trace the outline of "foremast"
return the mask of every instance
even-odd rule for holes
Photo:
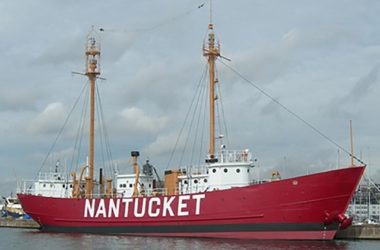
[[[85,74],[88,78],[90,83],[90,102],[89,125],[89,134],[88,169],[88,176],[86,176],[86,197],[92,197],[93,192],[94,188],[93,186],[94,180],[94,148],[95,140],[94,136],[95,124],[95,102],[96,80],[100,72],[100,68],[98,64],[100,60],[100,46],[97,45],[95,37],[91,36],[91,33],[90,33],[87,40],[86,53],[85,51],[86,59],[86,70]]]
[[[220,56],[220,44],[215,44],[215,35],[213,29],[211,14],[211,7],[210,10],[210,22],[208,26],[208,42],[203,45],[203,55],[207,58],[208,62],[209,70],[209,112],[210,121],[209,128],[209,146],[208,159],[205,161],[211,163],[218,161],[215,155],[215,103],[216,99],[215,90],[215,86],[217,82],[215,75],[215,63],[216,59]]]

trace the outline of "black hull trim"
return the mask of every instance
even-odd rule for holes
[[[41,227],[40,230],[46,232],[82,233],[107,234],[165,234],[188,233],[212,233],[235,232],[282,232],[287,231],[291,232],[302,231],[327,231],[338,230],[339,226],[339,223],[334,223],[327,226],[323,224],[313,223],[273,223],[269,224],[234,224],[212,225],[181,225],[169,226],[165,225],[149,226],[80,226],[72,227],[50,226],[46,225]]]

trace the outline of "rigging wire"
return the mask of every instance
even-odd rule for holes
[[[220,101],[221,110],[221,114],[224,127],[224,129],[227,141],[227,145],[231,146],[231,143],[229,135],[228,130],[224,108],[223,101],[220,88],[220,85],[217,85],[217,90]],[[219,110],[218,111],[219,113]]]
[[[100,113],[100,104],[98,104],[97,106],[96,104],[96,113],[99,121],[98,122],[99,126],[98,124],[99,133],[97,133],[99,140],[100,148],[102,163],[103,166],[106,166],[106,162],[104,152],[105,144],[103,140],[104,140],[103,131],[103,118]],[[96,101],[99,103],[100,96],[99,91],[98,85],[96,82]]]
[[[207,112],[203,112],[203,118],[202,123],[203,125],[201,131],[201,139],[198,162],[198,165],[201,165],[204,160],[204,157],[202,157],[203,151],[204,142],[203,144],[202,141],[203,143],[206,139],[205,138],[205,134],[207,123]],[[203,107],[207,107],[208,102],[208,98],[207,97],[209,93],[209,87],[208,89],[206,85],[206,90],[205,92],[206,98],[204,98],[204,103]],[[205,108],[204,110],[206,110]],[[208,64],[207,65],[208,67]]]
[[[326,135],[310,123],[294,112],[288,108],[265,91],[252,81],[251,81],[244,76],[239,72],[226,63],[219,59],[218,60],[219,62],[229,69],[238,76],[260,92],[267,97],[286,111],[293,116],[303,123],[318,134],[327,140],[331,143],[339,148],[350,156],[352,157],[360,163],[366,166],[367,164],[365,163],[360,159],[354,155],[353,155],[347,150],[332,139]]]
[[[111,173],[112,173],[116,170],[112,167],[114,166],[113,161],[112,153],[109,141],[108,131],[105,123],[105,119],[103,107],[100,93],[99,88],[97,88],[97,94],[98,106],[97,104],[98,110],[98,115],[100,118],[101,124],[100,128],[101,130],[101,134],[104,141],[104,145],[105,149],[103,152],[105,151],[106,155],[106,159],[107,157],[110,165],[108,167]],[[104,161],[104,165],[106,165],[105,163]]]
[[[217,107],[218,121],[218,125],[220,134],[226,135],[227,143],[228,146],[231,146],[231,142],[230,142],[228,130],[226,121],[224,109],[223,102],[220,85],[219,80],[218,81],[218,82],[216,85],[216,90],[219,102],[215,102],[218,104],[218,103],[220,104],[215,107]],[[220,79],[219,78],[218,76],[219,74],[217,68],[215,64],[216,79]],[[224,126],[224,130],[222,126],[222,124]],[[219,108],[220,105],[220,110]],[[221,110],[221,114],[220,112]],[[223,120],[223,124],[222,122]]]
[[[81,149],[82,141],[84,137],[84,133],[86,121],[88,102],[89,95],[87,98],[83,98],[82,110],[81,112],[80,121],[78,125],[77,133],[74,146],[73,154],[71,162],[71,168],[73,168],[74,162],[76,159],[75,167],[76,165],[75,170],[78,170],[79,165],[80,153]],[[89,81],[87,81],[86,84],[86,91],[89,87]]]
[[[185,117],[185,119],[183,123],[179,133],[177,137],[176,141],[170,156],[167,164],[167,168],[165,169],[169,169],[169,167],[173,159],[175,151],[177,150],[177,147],[180,140],[181,136],[186,124],[193,105],[196,98],[196,95],[197,91],[195,91],[195,93],[193,97],[190,105]],[[205,76],[207,71],[207,63],[206,63],[200,79],[198,83],[197,88],[198,89],[200,88],[202,80]]]
[[[58,140],[61,136],[73,112],[73,111],[78,103],[86,88],[86,85],[85,85],[80,93],[80,94],[74,103],[68,115],[65,120],[63,125],[60,130],[50,148],[39,169],[37,173],[39,173],[45,164],[50,155],[51,155],[52,151],[55,147]]]
[[[198,7],[190,9],[182,13],[162,21],[150,27],[134,29],[125,29],[121,30],[105,28],[99,28],[99,31],[104,32],[123,32],[127,33],[138,32],[146,32],[154,30],[161,27],[169,24],[176,21],[186,17],[195,11],[196,11],[202,8],[205,4],[206,3],[203,3],[198,5],[196,6]]]
[[[194,156],[196,148],[196,143],[199,142],[198,139],[199,132],[198,134],[197,131],[199,131],[200,121],[201,123],[201,117],[202,113],[205,113],[205,109],[203,107],[203,100],[206,98],[205,95],[207,96],[207,84],[202,85],[205,87],[201,88],[200,87],[200,92],[198,96],[197,105],[200,108],[195,107],[194,112],[194,119],[196,115],[196,112],[198,115],[196,119],[196,126],[194,130],[196,132],[194,138],[193,139],[193,144],[191,152],[190,162],[193,163]],[[201,146],[204,143],[200,143]],[[200,111],[204,110],[203,111],[203,112]],[[202,140],[199,141],[202,142]],[[199,110],[198,112],[196,111]]]
[[[179,164],[180,166],[182,165],[182,161],[185,155],[186,150],[188,142],[190,138],[193,128],[194,128],[193,125],[196,115],[197,109],[199,106],[201,95],[202,94],[197,94],[203,91],[202,90],[202,86],[201,81],[200,83],[195,94],[198,97],[196,101],[195,105],[193,109],[193,114],[192,114],[189,126],[189,130],[186,137],[185,144],[183,148]],[[191,157],[193,154],[192,152]],[[203,77],[202,80],[204,79]],[[196,129],[195,131],[197,131]]]

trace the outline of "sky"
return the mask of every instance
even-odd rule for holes
[[[131,171],[129,151],[140,150],[142,164],[147,158],[160,172],[169,167],[175,167],[175,161],[168,163],[206,63],[202,50],[210,19],[209,2],[204,0],[141,0],[137,1],[121,0],[98,1],[76,0],[36,0],[32,1],[0,0],[0,122],[0,195],[7,195],[16,190],[16,181],[33,179],[41,168],[52,167],[58,159],[68,168],[74,147],[76,125],[69,123],[54,147],[55,141],[71,109],[87,82],[86,78],[71,72],[84,72],[84,52],[87,36],[93,28],[101,45],[101,76],[107,79],[98,83],[113,163],[122,171]],[[223,143],[230,149],[250,149],[264,176],[277,168],[285,178],[350,165],[349,157],[340,147],[350,150],[349,121],[353,122],[354,154],[368,165],[366,174],[380,182],[380,147],[379,143],[380,49],[380,2],[375,0],[323,0],[319,1],[303,0],[238,0],[234,1],[214,0],[212,18],[215,32],[221,46],[221,54],[232,61],[221,59],[217,66],[220,91],[228,137]],[[182,138],[177,145],[177,151],[184,150],[184,142]],[[324,135],[319,134],[297,118],[301,118]]]

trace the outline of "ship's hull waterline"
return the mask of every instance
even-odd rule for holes
[[[342,223],[343,215],[350,201],[354,191],[366,167],[351,167],[314,174],[247,186],[185,195],[126,198],[96,198],[92,199],[76,198],[56,198],[20,193],[18,196],[26,213],[39,223],[42,231],[51,232],[69,232],[158,236],[228,238],[253,239],[314,239],[325,240],[332,239]]]

